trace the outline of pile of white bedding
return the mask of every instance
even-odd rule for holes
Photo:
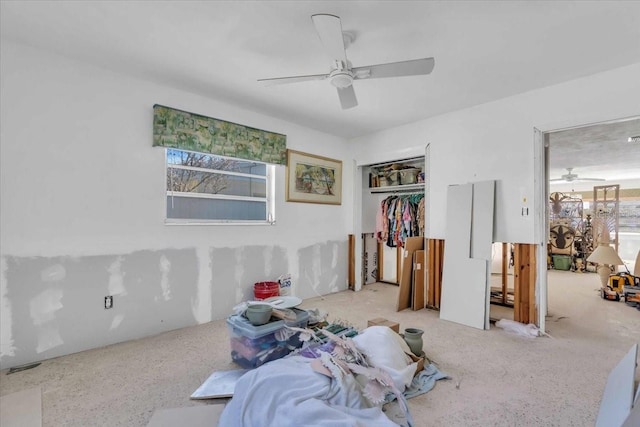
[[[270,362],[243,375],[237,382],[232,400],[227,405],[219,421],[218,427],[262,427],[266,426],[349,427],[398,427],[382,411],[383,398],[373,402],[368,398],[372,395],[365,391],[373,380],[368,375],[357,375],[346,367],[350,363],[342,364],[342,368],[331,367],[334,375],[317,372],[318,359],[295,355]],[[410,350],[402,338],[390,329],[383,326],[374,326],[366,329],[348,344],[354,344],[366,360],[361,364],[367,368],[378,368],[383,371],[388,391],[393,389],[404,407],[406,402],[402,393],[411,387],[416,365],[406,353]],[[411,416],[406,412],[406,424],[411,425]],[[326,367],[329,354],[321,358]],[[442,374],[437,378],[433,377],[433,382],[447,375]],[[332,352],[333,358],[337,358],[336,352]]]
[[[218,424],[219,427],[249,426],[262,427],[266,426],[293,427],[306,426],[329,427],[359,427],[363,426],[380,427],[397,427],[382,411],[380,406],[375,406],[366,400],[361,392],[361,386],[352,375],[346,376],[341,380],[330,378],[313,370],[310,365],[312,359],[299,356],[293,356],[270,362],[242,376],[236,385],[233,399],[227,404]]]

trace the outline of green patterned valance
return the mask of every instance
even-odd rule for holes
[[[161,146],[251,160],[277,164],[286,164],[286,136],[233,123],[178,110],[155,104],[154,109],[153,146]]]

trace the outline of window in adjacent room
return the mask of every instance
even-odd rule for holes
[[[271,224],[275,223],[274,208],[275,186],[274,182],[275,166],[266,163],[174,149],[169,147],[166,151],[166,213],[167,223],[201,224],[205,223],[218,224]]]

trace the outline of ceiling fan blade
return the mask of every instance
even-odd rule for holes
[[[606,181],[606,179],[602,178],[590,178],[574,177],[570,178],[566,177],[562,177],[560,178],[550,179],[549,182],[564,182],[568,183],[583,182],[599,182]]]
[[[568,173],[563,175],[559,178],[548,180],[551,182],[580,183],[578,182],[601,182],[607,180],[603,178],[591,178],[583,177],[578,174],[573,173],[574,168],[572,167],[570,168],[565,168]]]
[[[588,178],[578,177],[580,178],[576,178],[573,182],[597,182],[606,181],[606,179],[600,178]]]
[[[343,62],[346,67],[347,62],[343,36],[340,18],[336,16],[327,14],[314,14],[311,18],[321,41],[330,57],[335,60],[343,61]]]
[[[344,88],[337,88],[338,95],[341,103],[342,109],[347,109],[352,108],[358,105],[358,104],[354,89],[352,85]]]
[[[316,75],[295,76],[289,77],[270,78],[264,79],[258,79],[258,83],[259,82],[267,86],[272,85],[284,84],[315,80],[322,80],[327,78],[329,74],[318,74]]]
[[[420,75],[426,75],[431,73],[435,64],[434,58],[430,57],[431,58],[426,58],[375,65],[351,68],[354,74],[356,79],[373,78],[381,78],[407,76]]]

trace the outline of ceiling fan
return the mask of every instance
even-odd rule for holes
[[[267,84],[279,84],[294,83],[304,81],[328,79],[337,90],[342,109],[348,109],[359,105],[352,85],[354,80],[431,74],[435,64],[434,58],[426,58],[374,65],[358,67],[352,67],[346,56],[346,49],[354,38],[353,34],[342,31],[341,21],[338,16],[327,14],[314,14],[311,18],[320,39],[325,49],[333,61],[329,73],[321,74],[286,77],[259,79],[259,82]]]
[[[585,178],[581,177],[577,174],[572,173],[573,168],[566,168],[568,173],[563,175],[559,178],[551,179],[550,182],[556,182],[560,181],[571,182],[587,182],[602,181],[606,180],[602,178]]]

